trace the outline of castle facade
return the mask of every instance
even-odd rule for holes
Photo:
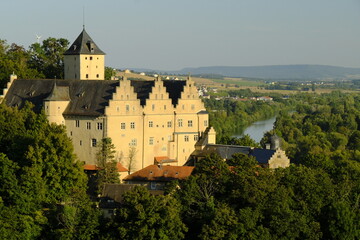
[[[16,76],[12,76],[2,98],[8,106],[21,108],[27,100],[35,105],[34,110],[38,112],[44,111],[50,122],[65,125],[68,136],[72,139],[75,152],[80,160],[87,164],[96,165],[96,154],[98,150],[98,146],[102,138],[111,138],[116,150],[117,159],[126,167],[131,168],[131,172],[141,169],[154,163],[154,159],[164,159],[168,164],[181,166],[186,162],[195,148],[194,146],[200,136],[209,126],[208,114],[203,103],[199,97],[194,82],[190,77],[186,80],[162,80],[160,76],[151,81],[141,80],[129,80],[125,77],[119,80],[104,80],[105,55],[88,35],[84,29],[64,55],[65,79],[16,79]],[[209,143],[215,143],[215,131],[212,133]]]

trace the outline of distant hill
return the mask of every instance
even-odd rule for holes
[[[331,66],[321,65],[274,65],[272,66],[250,66],[246,67],[228,66],[215,66],[209,67],[189,68],[185,68],[179,71],[173,72],[179,74],[185,74],[189,73],[198,75],[199,74],[218,74],[229,77],[247,77],[251,78],[274,79],[286,79],[290,80],[295,79],[337,79],[360,78],[360,68],[351,68]]]
[[[270,65],[268,66],[215,66],[192,68],[185,68],[179,71],[147,69],[141,68],[128,68],[138,72],[148,72],[164,74],[182,75],[186,75],[190,73],[194,76],[201,76],[209,78],[218,78],[219,76],[232,77],[241,77],[261,79],[286,80],[330,80],[353,79],[360,79],[360,68],[352,68],[322,65]]]

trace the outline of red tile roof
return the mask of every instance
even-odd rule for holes
[[[167,156],[155,156],[154,159],[154,164],[162,164],[169,163],[173,163],[178,162],[174,159],[171,159]]]
[[[83,166],[84,170],[98,170],[99,169],[96,165],[86,164]]]
[[[86,163],[83,167],[84,170],[91,170],[96,171],[94,170],[99,170],[100,168],[95,165],[87,164]],[[123,166],[122,165],[122,164],[118,162],[117,164],[117,168],[118,172],[128,172],[128,169]]]
[[[119,161],[117,164],[118,173],[119,172],[128,172],[128,169],[123,166]]]
[[[124,178],[124,181],[131,181],[135,180],[142,181],[169,181],[177,179],[181,180],[186,178],[190,176],[194,168],[193,166],[172,166],[168,165],[164,166],[158,165],[151,165],[147,167],[133,173],[129,175]]]

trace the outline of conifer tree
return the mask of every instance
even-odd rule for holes
[[[100,143],[98,149],[99,147],[97,154],[96,153],[97,160],[97,164],[99,168],[98,175],[98,189],[101,193],[104,183],[119,183],[119,174],[117,170],[117,163],[115,159],[115,153],[116,153],[114,144],[112,144],[112,142],[111,138],[103,138]]]

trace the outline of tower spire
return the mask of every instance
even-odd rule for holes
[[[85,30],[85,8],[83,5],[83,30]]]

